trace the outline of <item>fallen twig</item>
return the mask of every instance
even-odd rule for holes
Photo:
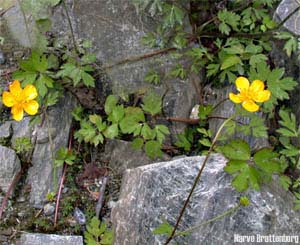
[[[68,166],[65,162],[63,166],[63,172],[60,181],[58,192],[56,200],[55,210],[54,221],[54,226],[56,226],[58,217],[59,204],[61,195],[64,182],[67,170],[67,166]],[[72,143],[73,131],[70,135],[68,149],[70,152],[72,148]]]
[[[9,187],[6,193],[5,194],[5,195],[0,208],[0,221],[2,217],[2,213],[3,214],[7,204],[9,198],[13,190],[19,181],[22,176],[24,169],[23,167],[14,178]]]
[[[99,196],[96,207],[96,217],[99,217],[101,211],[103,207],[104,199],[105,195],[105,191],[108,180],[108,177],[106,176],[102,177],[101,180],[102,184],[99,191]]]

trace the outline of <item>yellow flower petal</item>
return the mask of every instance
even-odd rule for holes
[[[30,115],[35,115],[38,111],[39,105],[37,101],[33,100],[32,100],[30,101],[29,101],[23,104],[23,107],[26,113]]]
[[[249,82],[247,78],[243,77],[238,77],[235,82],[236,86],[238,91],[247,90],[249,89]]]
[[[19,81],[18,80],[14,80],[12,84],[9,87],[9,89],[11,93],[15,98],[15,99],[19,99],[17,98],[21,99],[20,97],[22,94],[23,88],[22,90],[21,85]]]
[[[258,92],[253,96],[253,100],[256,102],[261,102],[261,103],[269,100],[271,95],[271,92],[269,90],[265,90],[263,91]]]
[[[17,102],[14,97],[10,92],[5,91],[4,93],[3,91],[2,100],[3,104],[8,107],[11,107],[17,103]]]
[[[254,80],[250,86],[250,91],[255,92],[263,91],[265,86],[263,82],[260,80]]]
[[[259,110],[259,106],[252,101],[250,100],[248,101],[244,101],[242,104],[243,108],[248,111],[251,112],[255,112]]]
[[[13,114],[13,119],[17,121],[21,121],[23,118],[23,108],[21,104],[17,104],[13,106],[11,110],[12,116]]]
[[[231,93],[229,93],[229,96],[230,100],[234,102],[235,103],[241,103],[242,101],[239,95],[238,93],[238,95]]]
[[[36,87],[30,84],[29,84],[27,85],[26,85],[23,91],[24,95],[24,99],[28,101],[28,100],[32,100],[36,98],[38,95],[36,88]]]

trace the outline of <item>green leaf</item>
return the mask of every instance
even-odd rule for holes
[[[231,56],[227,56],[223,61],[221,65],[221,70],[224,70],[237,64],[242,64],[241,58],[236,55],[229,55]]]
[[[63,147],[59,149],[56,154],[56,158],[54,162],[55,166],[61,166],[65,163],[69,165],[72,165],[74,162],[76,158],[72,151],[70,151],[66,148]]]
[[[257,166],[259,166],[260,169],[270,174],[276,173],[280,173],[281,171],[281,167],[280,163],[277,159],[278,157],[278,153],[273,152],[272,150],[267,148],[263,148],[257,152],[256,153],[253,158]]]
[[[144,36],[142,37],[141,42],[142,44],[150,47],[151,48],[155,47],[156,45],[157,47],[157,41],[156,37],[153,33],[149,32]]]
[[[139,150],[143,147],[144,143],[144,140],[141,138],[135,138],[132,142],[131,146],[132,144],[133,149],[138,150]]]
[[[142,126],[141,134],[145,140],[151,140],[155,138],[155,130],[151,129],[147,123],[144,123],[143,128]]]
[[[211,105],[203,106],[205,105],[200,105],[199,107],[199,111],[198,115],[201,120],[206,120],[209,115],[210,115],[213,110],[213,106]]]
[[[143,99],[142,109],[146,112],[150,113],[153,116],[160,113],[161,111],[161,107],[162,101],[161,97],[153,92],[151,92],[147,94]]]
[[[120,122],[119,125],[122,133],[125,134],[130,134],[134,132],[140,125],[141,124],[137,122],[134,117],[126,116],[128,117],[124,117]]]
[[[285,175],[281,175],[279,179],[280,185],[285,189],[283,190],[289,191],[289,188],[292,184],[292,180],[290,179],[291,178]]]
[[[277,132],[281,133],[283,136],[292,137],[296,137],[300,136],[300,127],[297,128],[296,123],[296,118],[294,114],[292,113],[290,114],[282,109],[279,112],[279,114],[281,119],[279,122],[279,123],[283,128],[278,129]]]
[[[156,85],[159,84],[161,79],[160,80],[160,75],[156,72],[154,70],[150,70],[146,75],[144,79],[147,82],[152,83]]]
[[[219,26],[219,30],[223,33],[227,35],[228,35],[231,29],[238,31],[238,25],[241,18],[238,14],[234,13],[235,12],[227,11],[226,9],[218,12],[218,17],[221,22],[221,23]]]
[[[211,141],[210,140],[206,138],[203,138],[199,140],[199,143],[204,146],[209,147],[211,146]]]
[[[61,95],[61,92],[56,90],[52,91],[49,93],[47,95],[44,102],[47,107],[52,106],[56,104],[58,100]]]
[[[118,97],[114,95],[109,95],[106,100],[105,104],[105,108],[104,108],[107,115],[109,115],[116,106],[118,101]]]
[[[247,168],[247,163],[245,161],[237,160],[230,160],[224,168],[224,172],[225,171],[230,174],[233,174],[241,170],[242,169]]]
[[[187,75],[187,73],[185,69],[184,69],[182,65],[179,64],[177,65],[171,70],[170,75],[172,77],[177,77],[181,79],[185,79]]]
[[[81,77],[83,81],[84,85],[86,85],[88,87],[95,87],[95,80],[91,75],[84,71],[81,71]]]
[[[172,28],[176,25],[174,24],[181,25],[183,24],[184,13],[182,9],[174,5],[168,4],[164,4],[164,11],[163,26],[165,29],[168,28]]]
[[[257,55],[253,55],[251,56],[249,61],[250,65],[255,67],[256,66],[262,62],[264,62],[268,60],[267,56],[263,54],[255,54]]]
[[[220,147],[221,152],[228,158],[230,159],[239,160],[243,160],[245,161],[250,159],[250,149],[249,145],[245,141],[238,139],[237,140],[233,140],[224,146]]]
[[[41,76],[36,80],[35,85],[38,91],[38,93],[42,98],[45,97],[46,93],[47,95],[48,89],[46,85],[46,82],[43,76]]]
[[[156,235],[166,235],[170,236],[173,230],[173,227],[167,222],[165,222],[161,224],[153,230],[153,234]]]
[[[109,113],[108,121],[111,121],[113,123],[118,123],[123,118],[125,114],[125,110],[123,105],[118,105],[120,106],[115,106],[110,114]]]
[[[141,108],[137,107],[132,107],[128,106],[130,107],[126,107],[125,111],[126,117],[130,117],[131,118],[137,122],[145,122],[145,117],[144,113]]]
[[[26,86],[28,84],[34,84],[36,79],[38,75],[36,72],[32,71],[24,71],[24,72],[19,70],[13,73],[12,78],[15,80],[23,81],[22,84],[24,86]]]
[[[165,139],[165,135],[169,135],[170,133],[169,128],[164,125],[156,125],[154,129],[156,133],[156,138],[161,144]]]
[[[186,134],[178,134],[177,136],[178,140],[175,143],[175,145],[179,147],[184,149],[184,151],[190,151],[191,149],[192,144],[191,143],[185,135]]]
[[[151,141],[147,141],[145,145],[145,151],[148,157],[152,158],[161,157],[163,153],[162,153],[161,149],[161,145],[158,141],[150,140]]]
[[[238,192],[242,192],[246,190],[247,190],[248,186],[249,186],[248,183],[247,177],[245,173],[243,173],[238,175],[233,179],[232,184],[232,185]]]
[[[103,245],[110,245],[112,244],[114,239],[114,235],[112,231],[106,231],[101,238],[100,244]]]
[[[103,134],[106,135],[104,136],[110,139],[113,139],[118,136],[119,131],[118,126],[118,124],[113,124],[111,125],[105,130]]]
[[[207,76],[209,77],[213,76],[217,74],[220,68],[220,64],[210,64],[206,67],[207,71]]]

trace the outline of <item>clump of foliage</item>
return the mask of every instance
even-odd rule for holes
[[[100,222],[100,221],[97,217],[93,217],[87,227],[86,231],[84,232],[85,240],[86,244],[93,245],[109,245],[113,243],[114,236],[112,230],[109,229],[105,223],[106,222]]]
[[[148,156],[153,158],[162,156],[162,144],[166,136],[170,133],[168,128],[164,125],[160,124],[155,125],[151,125],[151,121],[147,122],[147,117],[154,117],[160,113],[162,108],[162,100],[158,95],[150,91],[143,99],[141,106],[129,106],[125,107],[123,104],[119,104],[119,99],[116,95],[111,95],[107,97],[104,108],[105,110],[105,118],[97,114],[88,115],[88,118],[82,116],[82,109],[78,108],[73,113],[74,119],[80,122],[80,129],[75,134],[75,138],[86,143],[91,143],[96,146],[100,143],[103,144],[105,138],[112,139],[126,135],[131,135],[134,139],[132,145],[134,149],[141,149],[143,148]]]

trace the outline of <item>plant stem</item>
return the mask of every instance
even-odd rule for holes
[[[58,225],[57,224],[58,214],[60,198],[61,197],[62,189],[64,181],[66,174],[67,169],[67,165],[68,164],[64,163],[62,176],[60,180],[60,183],[57,196],[56,201],[55,209],[54,222],[54,226]]]
[[[223,123],[218,130],[214,138],[206,156],[198,173],[194,181],[192,188],[191,188],[188,196],[181,210],[178,218],[171,234],[168,238],[164,244],[167,245],[174,237],[175,233],[178,228],[180,222],[186,209],[192,195],[199,181],[203,171],[209,158],[220,135],[222,130],[227,123],[235,117],[235,115],[233,115],[223,122]]]
[[[199,224],[189,228],[183,231],[179,232],[175,234],[174,233],[174,237],[180,236],[182,235],[186,235],[186,234],[191,232],[199,228],[204,225],[208,224],[224,217],[233,213],[238,210],[241,206],[239,203],[238,205],[230,209],[215,217]]]
[[[24,171],[24,168],[21,168],[21,169],[14,178],[9,187],[2,201],[2,203],[0,209],[0,221],[2,217],[2,213],[3,214],[7,204],[8,200],[10,196],[10,195],[17,184],[21,178]]]
[[[123,60],[117,62],[113,64],[110,64],[102,66],[102,69],[110,69],[113,67],[124,64],[130,62],[136,62],[144,59],[153,57],[161,54],[168,53],[168,52],[178,50],[175,48],[166,48],[164,49],[156,50],[152,52],[151,52],[141,55],[129,57]]]
[[[57,222],[59,206],[62,190],[64,182],[66,175],[68,165],[64,162],[63,168],[63,172],[60,181],[58,192],[56,200],[55,212],[54,219],[54,226],[56,226]],[[68,150],[71,151],[72,149],[72,143],[73,133],[72,131],[69,137],[69,139]]]
[[[70,28],[72,40],[74,48],[78,56],[80,54],[79,52],[75,38],[74,31],[72,25],[71,18],[70,18],[67,6],[65,2],[65,0],[62,0],[63,7],[66,13],[67,18],[69,27]]]

